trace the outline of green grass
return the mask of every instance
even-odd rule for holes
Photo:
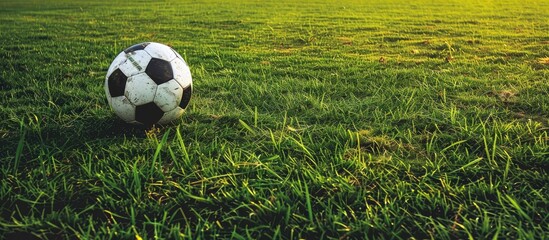
[[[155,1],[52,1],[2,0],[0,10],[0,238],[93,239],[225,239],[299,239],[425,238],[446,239],[549,239],[549,27],[549,2],[541,0],[463,1],[303,1]],[[145,40],[170,44],[186,58],[193,74],[195,91],[187,112],[173,125],[148,129],[123,124],[111,111],[104,96],[103,81],[110,62],[122,49]]]

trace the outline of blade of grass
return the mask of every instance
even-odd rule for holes
[[[520,206],[516,200],[509,195],[506,194],[505,196],[508,201],[511,205],[521,216],[525,218],[530,222],[532,221],[531,217],[526,214],[526,213]]]
[[[239,120],[240,124],[248,131],[253,134],[257,133],[255,131],[255,130],[250,127],[247,123],[240,119]]]
[[[470,162],[455,170],[449,173],[454,173],[458,171],[463,170],[469,167],[470,166],[475,164],[479,162],[484,159],[481,157],[478,158]]]
[[[13,174],[17,176],[19,165],[25,141],[26,129],[23,122],[21,120],[20,125],[20,136],[16,150],[14,163],[13,168]]]
[[[444,148],[445,149],[440,150],[440,153],[444,153],[445,152],[451,148],[455,146],[459,145],[465,142],[467,142],[467,140],[462,140],[455,142]]]
[[[168,129],[163,135],[163,136],[161,140],[158,144],[155,151],[154,156],[153,154],[152,165],[154,166],[158,158],[163,147],[166,143],[170,132],[170,129]]]
[[[313,223],[313,211],[311,203],[311,197],[309,191],[308,184],[303,180],[302,184],[303,184],[305,192],[306,207],[308,215],[308,219],[310,223]]]

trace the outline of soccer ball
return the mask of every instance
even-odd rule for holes
[[[148,125],[168,123],[179,118],[183,113],[188,105],[192,94],[192,79],[190,70],[183,58],[171,47],[158,43],[146,42],[131,46],[118,54],[111,64],[107,72],[104,87],[109,104],[119,118],[126,122],[131,123]]]

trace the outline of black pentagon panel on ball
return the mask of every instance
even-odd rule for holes
[[[143,104],[145,105],[136,106],[135,115],[135,119],[139,122],[146,125],[151,125],[158,122],[162,117],[165,113],[153,102],[149,102],[151,103]]]
[[[111,74],[108,79],[108,86],[111,97],[114,97],[123,96],[124,94],[127,77],[120,69],[118,69],[111,73]]]
[[[182,109],[185,109],[188,105],[190,101],[192,93],[192,86],[189,86],[183,90],[183,94],[179,105]]]
[[[135,51],[146,49],[145,48],[150,44],[149,42],[146,42],[142,43],[136,44],[130,47],[129,47],[123,51],[127,54]]]
[[[150,78],[156,83],[159,85],[173,79],[173,71],[171,65],[168,61],[162,60],[163,59],[152,58],[147,67],[145,71]]]

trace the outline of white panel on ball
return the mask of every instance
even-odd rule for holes
[[[176,109],[172,109],[172,110],[165,113],[164,114],[162,118],[157,122],[160,124],[165,124],[173,121],[180,117],[184,112],[184,109],[183,109],[179,107],[174,108]]]
[[[142,50],[132,52],[128,53],[124,53],[127,60],[119,65],[120,70],[127,76],[130,76],[138,74],[145,71],[146,68],[151,59],[151,57],[146,51]]]
[[[122,96],[118,97],[110,98],[111,106],[115,111],[116,115],[120,117],[123,120],[127,122],[131,122],[135,121],[135,106],[132,104],[130,102],[125,96]]]
[[[165,45],[157,43],[151,42],[145,49],[153,58],[157,58],[169,61],[173,60],[176,56],[173,50],[169,47]]]
[[[165,112],[169,111],[177,107],[182,96],[183,92],[183,88],[174,80],[169,81],[162,84],[158,85],[154,101],[158,107],[162,109]]]
[[[188,86],[192,83],[192,78],[190,70],[186,63],[181,59],[177,58],[170,62],[172,66],[174,77],[175,80],[184,88]]]
[[[125,89],[125,96],[135,105],[141,105],[154,101],[155,94],[157,87],[156,83],[145,73],[142,73],[137,75],[129,77],[126,84]]]
[[[127,55],[123,52],[122,52],[118,54],[109,67],[108,71],[107,72],[107,76],[111,75],[112,72],[122,63],[127,60],[127,59],[125,55]]]

